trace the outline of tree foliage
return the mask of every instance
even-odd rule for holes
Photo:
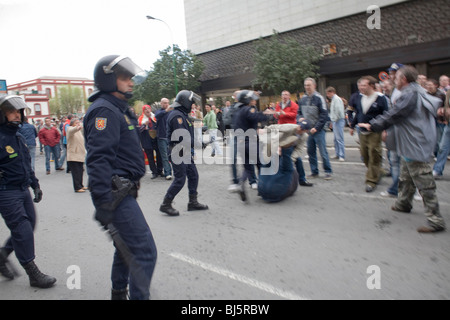
[[[86,104],[86,100],[84,99],[82,89],[79,87],[75,87],[71,85],[67,85],[58,87],[58,92],[53,98],[49,100],[49,105],[51,113],[56,115],[59,117],[66,114],[72,114],[76,113],[81,110],[83,105]]]
[[[270,90],[277,94],[281,93],[284,89],[292,92],[298,92],[302,90],[304,79],[308,77],[317,78],[318,74],[317,72],[319,68],[317,64],[321,58],[320,54],[317,50],[310,46],[301,46],[295,39],[289,38],[282,38],[275,30],[273,35],[267,39],[260,38],[256,43],[256,52],[254,56],[254,71],[257,76],[253,83],[256,86],[260,86],[265,90]]]
[[[153,67],[144,83],[134,88],[134,101],[139,100],[143,101],[149,104],[159,101],[164,97],[171,99],[176,96],[173,66],[174,62],[173,59],[175,56],[176,75],[178,91],[187,90],[197,91],[199,87],[199,82],[198,80],[204,69],[203,63],[189,50],[182,51],[176,44],[172,55],[170,46],[164,50],[160,51],[160,57],[153,65]]]

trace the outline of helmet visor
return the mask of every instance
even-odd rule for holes
[[[119,56],[111,62],[108,66],[104,66],[104,71],[106,74],[113,73],[113,72],[117,75],[123,75],[131,77],[135,84],[138,85],[144,82],[148,75],[145,71],[135,64],[130,58],[123,56]]]
[[[202,107],[202,101],[201,96],[200,96],[197,94],[193,92],[191,92],[191,95],[189,99],[191,101],[195,104],[201,107]]]
[[[24,109],[25,115],[29,114],[31,110],[30,109],[29,107],[25,102],[20,96],[7,96],[0,99],[0,108],[6,111],[9,110],[20,110]]]

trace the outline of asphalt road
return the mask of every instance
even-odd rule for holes
[[[199,201],[208,205],[210,209],[202,212],[187,212],[188,193],[186,185],[173,204],[181,213],[179,217],[169,217],[159,212],[158,208],[170,183],[161,178],[152,181],[149,173],[142,179],[139,202],[153,233],[158,249],[158,259],[151,287],[151,299],[156,300],[212,300],[357,299],[450,299],[450,231],[434,234],[418,234],[415,229],[425,223],[423,204],[416,200],[411,214],[396,213],[389,209],[395,200],[383,198],[378,194],[389,186],[392,179],[385,177],[375,191],[369,194],[364,191],[365,166],[360,162],[356,141],[346,133],[347,161],[342,163],[332,160],[334,174],[331,182],[317,177],[312,188],[300,187],[293,196],[279,203],[268,204],[258,197],[256,191],[248,189],[250,201],[244,204],[236,195],[225,191],[230,183],[230,166],[204,163],[198,166],[200,176]],[[30,287],[25,272],[13,281],[0,279],[0,299],[105,300],[110,298],[110,273],[113,251],[112,243],[93,219],[93,207],[89,193],[74,194],[70,173],[52,171],[52,175],[45,175],[44,155],[37,155],[36,170],[44,195],[42,202],[36,205],[38,218],[35,234],[36,262],[42,271],[58,278],[55,287],[43,290]],[[441,212],[450,225],[450,174],[448,169],[442,180],[437,181]],[[5,241],[10,231],[0,222],[0,241]],[[327,135],[330,156],[334,155],[331,131]],[[209,146],[205,153],[204,162],[218,161],[222,158],[209,158]],[[15,257],[11,257],[16,268],[21,269]],[[310,173],[308,161],[304,159],[305,170]]]

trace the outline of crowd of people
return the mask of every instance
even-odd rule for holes
[[[321,95],[313,78],[304,79],[305,94],[294,102],[288,90],[281,91],[281,100],[260,111],[256,107],[261,92],[250,90],[237,90],[223,108],[207,104],[203,116],[200,97],[190,90],[180,90],[172,106],[167,98],[161,98],[160,107],[155,113],[150,105],[144,105],[139,115],[128,104],[134,88],[134,76],[143,71],[125,56],[107,56],[99,60],[93,73],[97,90],[88,98],[92,104],[83,120],[70,114],[59,121],[48,116],[43,123],[29,124],[25,116],[26,105],[17,95],[0,98],[0,212],[11,232],[11,237],[0,250],[0,274],[10,279],[15,276],[7,257],[14,251],[30,278],[30,285],[42,288],[51,287],[57,280],[40,272],[34,262],[34,246],[33,231],[36,218],[29,187],[34,191],[34,202],[40,202],[43,194],[34,172],[38,140],[41,154],[45,151],[45,171],[50,176],[52,160],[56,171],[71,172],[74,192],[86,193],[83,177],[85,165],[89,179],[89,188],[96,211],[95,219],[111,233],[116,247],[111,276],[112,285],[111,299],[125,299],[129,293],[131,299],[148,299],[150,284],[157,258],[157,249],[151,232],[137,201],[141,178],[145,175],[147,158],[152,180],[161,177],[170,182],[159,210],[172,217],[181,214],[171,204],[187,182],[189,198],[187,210],[207,210],[208,206],[198,201],[199,174],[195,161],[196,157],[207,145],[211,145],[211,158],[224,155],[223,147],[228,146],[231,153],[231,184],[227,190],[238,194],[243,201],[247,200],[246,183],[266,202],[279,202],[294,194],[299,186],[313,187],[312,179],[319,177],[318,151],[322,160],[323,179],[333,180],[333,171],[326,145],[326,130],[332,129],[334,137],[334,160],[346,161],[344,127],[348,125],[351,135],[358,134],[361,158],[367,169],[365,177],[365,192],[374,192],[381,178],[383,142],[387,148],[392,184],[382,195],[396,198],[392,211],[410,212],[416,191],[422,196],[428,224],[417,229],[421,234],[446,230],[445,222],[440,213],[435,180],[441,178],[450,149],[449,108],[450,86],[448,77],[443,76],[437,81],[418,74],[414,68],[396,63],[389,68],[390,78],[380,82],[368,75],[358,79],[358,90],[348,100],[339,96],[334,87],[325,88],[326,98]],[[302,159],[305,147],[311,173],[306,175]],[[243,168],[238,167],[237,157],[242,158]],[[208,141],[203,141],[204,131],[208,132]],[[21,211],[16,216],[12,210]],[[218,143],[221,134],[223,144]]]

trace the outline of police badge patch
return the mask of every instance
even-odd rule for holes
[[[6,146],[6,151],[10,154],[11,154],[15,152],[14,149],[10,146]]]
[[[102,130],[106,129],[107,123],[107,118],[96,118],[95,124],[95,128],[100,131],[104,131]]]
[[[183,119],[180,117],[177,119],[179,124],[181,125],[183,123]]]

